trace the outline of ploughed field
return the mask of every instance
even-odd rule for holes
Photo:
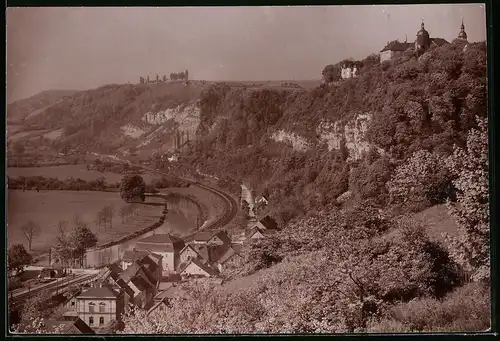
[[[137,204],[137,214],[131,216],[123,222],[120,213],[120,208],[127,205],[120,197],[119,193],[88,191],[36,191],[32,190],[24,192],[20,190],[8,190],[7,203],[7,240],[9,246],[18,243],[23,244],[28,250],[28,242],[21,229],[26,222],[32,220],[40,226],[40,234],[33,238],[32,253],[36,255],[48,251],[49,246],[53,245],[56,239],[58,230],[57,223],[64,220],[68,222],[68,227],[72,229],[74,216],[78,214],[88,225],[98,238],[98,244],[102,244],[122,237],[149,226],[158,221],[162,215],[164,199],[148,197],[145,204]],[[105,229],[103,223],[100,228],[95,222],[99,211],[104,207],[112,204],[115,210],[112,222],[112,226]]]

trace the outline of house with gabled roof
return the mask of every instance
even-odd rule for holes
[[[216,261],[219,272],[223,272],[228,262],[237,258],[243,261],[243,257],[241,255],[241,246],[239,245],[234,245],[234,244],[224,253],[225,254]]]
[[[166,310],[169,306],[169,305],[168,301],[164,300],[160,300],[162,301],[155,302],[152,307],[148,310],[147,315],[149,315],[155,312],[161,312],[166,311]]]
[[[155,279],[155,276],[148,271],[145,266],[136,261],[125,270],[120,276],[119,280],[126,284],[133,292],[133,303],[140,307],[146,307],[156,293],[157,287],[159,282]]]
[[[122,269],[125,269],[137,260],[139,260],[149,255],[151,251],[144,250],[140,251],[140,250],[133,249],[131,250],[126,250],[121,258],[121,265]]]
[[[278,230],[278,225],[276,221],[271,217],[268,215],[266,215],[266,216],[257,221],[258,222],[254,225],[257,227],[261,230]]]
[[[199,257],[197,250],[194,245],[190,244],[186,244],[186,245],[180,252],[179,256],[180,260],[180,264],[186,263],[189,259],[195,258]]]
[[[247,230],[245,234],[246,239],[249,240],[253,240],[266,238],[271,235],[275,234],[278,231],[274,229],[264,229],[257,227],[259,226],[254,226],[254,227]]]
[[[179,272],[180,272],[181,276],[192,277],[214,277],[218,275],[218,271],[211,266],[208,262],[203,260],[204,259],[196,258],[194,259],[190,259],[187,263],[182,265]]]
[[[217,245],[221,245],[231,243],[231,239],[228,235],[226,231],[222,230],[218,231],[205,231],[196,233],[193,238],[192,243],[197,244]]]
[[[180,262],[179,259],[179,253],[184,248],[185,244],[181,238],[168,234],[156,234],[140,240],[136,243],[135,249],[141,251],[148,251],[162,256],[163,258],[162,265],[163,263],[163,274],[167,275],[170,272],[174,272]]]
[[[94,287],[80,293],[76,298],[76,310],[78,317],[87,323],[89,327],[95,330],[108,324],[113,320],[117,321],[121,321],[122,316],[125,312],[124,295],[122,291],[118,291],[108,286],[100,286],[98,287]]]
[[[77,316],[64,316],[60,319],[55,320],[51,319],[45,319],[44,321],[45,329],[50,333],[58,331],[64,334],[95,334],[95,331],[80,318]]]

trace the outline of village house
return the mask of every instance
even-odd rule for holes
[[[133,304],[141,308],[147,307],[152,301],[152,299],[156,293],[158,283],[155,279],[153,274],[148,271],[145,266],[136,261],[120,274],[119,280],[123,281],[133,292]]]
[[[267,229],[263,229],[256,226],[254,226],[254,227],[247,230],[245,234],[246,239],[249,240],[263,239],[277,232],[275,231],[277,230]]]
[[[217,245],[230,244],[231,240],[226,231],[206,231],[202,232],[199,232],[195,234],[191,243],[196,244],[213,245]]]
[[[214,277],[218,275],[218,271],[212,267],[209,263],[201,258],[190,259],[186,264],[183,264],[179,270],[181,276],[186,277]]]
[[[150,314],[155,311],[163,311],[168,307],[170,306],[172,300],[175,296],[178,291],[179,291],[179,287],[172,283],[169,287],[159,292],[154,298],[154,302],[153,306],[149,309],[148,314]]]
[[[180,264],[186,263],[188,261],[193,258],[195,258],[199,256],[197,251],[193,245],[191,244],[186,244],[186,245],[180,252],[180,256],[179,254],[180,260]]]
[[[254,225],[257,227],[261,230],[278,230],[278,225],[276,221],[271,217],[268,215],[257,221],[258,222]]]
[[[141,251],[149,251],[163,257],[163,261],[162,263],[163,267],[162,271],[163,275],[167,275],[171,272],[174,272],[180,262],[179,257],[180,251],[184,248],[185,244],[181,238],[168,234],[156,234],[140,240],[136,243],[135,249]]]
[[[76,309],[77,316],[88,324],[88,326],[94,330],[103,327],[113,321],[121,321],[121,317],[125,310],[124,301],[123,299],[124,293],[105,286],[98,287],[94,287],[80,293],[76,298]]]
[[[82,319],[77,316],[64,316],[60,319],[55,320],[51,319],[45,319],[44,324],[47,332],[51,333],[57,330],[64,334],[95,334],[95,331],[86,324]]]
[[[121,259],[121,268],[125,270],[136,261],[139,261],[140,264],[147,266],[149,271],[154,274],[158,281],[161,277],[163,267],[162,262],[163,257],[161,255],[147,251],[141,251],[134,249],[130,250],[126,250],[123,255]]]
[[[414,45],[413,43],[403,42],[399,42],[398,40],[394,40],[394,41],[389,42],[388,41],[386,46],[380,51],[380,62],[397,58],[403,56],[403,53]]]

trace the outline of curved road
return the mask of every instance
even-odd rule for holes
[[[206,190],[215,194],[221,198],[225,204],[225,209],[222,215],[205,226],[203,229],[210,230],[219,229],[223,227],[231,221],[236,215],[238,211],[238,206],[235,200],[229,195],[217,189],[204,184],[183,178],[181,178],[182,180]],[[97,154],[97,156],[105,157],[113,159],[117,161],[126,162],[130,165],[138,167],[148,171],[154,173],[164,176],[168,176],[168,174],[162,172],[152,168],[139,164],[132,163],[131,161],[120,159],[118,157],[111,155],[101,155]],[[194,232],[184,237],[184,239],[188,239],[193,237],[196,232]]]

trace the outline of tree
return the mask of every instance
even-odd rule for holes
[[[184,72],[185,78],[187,81],[188,79],[188,71],[186,68],[185,74]]]
[[[167,79],[166,74],[165,76],[164,74],[162,79],[164,83],[165,81],[166,83]]]
[[[70,240],[71,245],[75,255],[79,255],[81,262],[83,262],[83,258],[87,249],[96,246],[98,240],[96,236],[88,227],[84,226],[77,226],[72,232]]]
[[[9,248],[8,253],[8,270],[15,270],[17,274],[25,267],[23,266],[30,264],[32,260],[32,256],[27,252],[22,244],[15,244]]]
[[[325,67],[322,72],[323,80],[324,78],[325,83],[331,83],[340,79],[340,70],[338,66],[336,64],[335,66],[330,64]]]
[[[466,149],[455,147],[454,152],[447,161],[448,168],[458,177],[453,181],[457,191],[457,204],[448,202],[448,206],[452,215],[457,221],[459,228],[458,238],[448,237],[453,247],[452,257],[468,271],[472,272],[472,278],[478,281],[489,280],[490,274],[489,235],[489,202],[488,179],[488,135],[487,118],[476,117],[478,129],[471,129],[467,137]]]
[[[122,178],[120,185],[120,195],[123,200],[128,203],[140,199],[143,203],[145,200],[145,195],[146,185],[143,178],[139,175],[127,175]]]
[[[30,251],[32,250],[32,246],[33,238],[39,235],[40,233],[40,226],[31,220],[24,224],[21,228],[21,229],[24,235],[28,241],[28,250]]]
[[[446,166],[444,168],[445,158],[437,154],[429,152],[425,150],[419,150],[412,155],[405,163],[397,167],[393,176],[387,185],[391,201],[394,203],[403,203],[411,205],[417,210],[425,208],[429,206],[445,202],[447,197],[450,195],[452,187],[452,176]]]

